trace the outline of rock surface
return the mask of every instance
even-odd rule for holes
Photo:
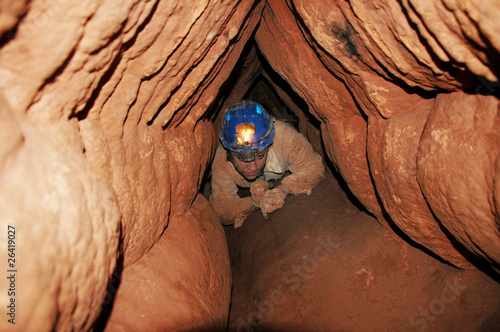
[[[319,121],[326,154],[353,194],[380,224],[404,233],[404,237],[458,267],[469,268],[485,265],[500,271],[500,181],[498,92],[500,37],[499,4],[492,0],[331,1],[279,0],[230,2],[198,0],[185,4],[180,1],[126,1],[24,0],[0,2],[0,120],[1,234],[12,224],[18,232],[17,254],[19,315],[16,327],[22,330],[85,330],[93,327],[115,274],[123,272],[124,282],[117,294],[117,308],[110,317],[122,317],[127,307],[120,299],[136,300],[131,290],[140,283],[136,270],[148,261],[161,262],[158,253],[170,231],[170,223],[193,214],[193,204],[215,149],[218,112],[243,97],[261,74],[270,81],[287,107],[304,120],[306,113]],[[191,281],[190,294],[213,310],[184,308],[186,316],[208,327],[227,313],[228,280],[212,283],[210,273]],[[198,248],[192,267],[213,266],[223,279],[229,264],[223,258],[227,248],[222,237],[209,242],[200,234],[187,233],[179,246],[196,241]],[[150,276],[187,273],[184,267],[170,264],[168,273],[160,266],[150,266]],[[207,211],[207,217],[192,217],[213,225],[214,229],[197,228],[197,233],[217,234],[215,216]],[[0,304],[4,307],[10,301],[5,280],[0,285]],[[308,132],[319,147],[316,130],[302,123],[300,128]],[[176,295],[168,292],[172,285],[164,282],[158,293]],[[201,248],[217,251],[218,255],[206,256]],[[0,330],[12,327],[6,320],[1,320]],[[220,301],[210,302],[214,293],[222,294]],[[0,245],[7,249],[7,237],[2,235]],[[288,88],[303,101],[298,104]],[[159,303],[174,303],[165,297]],[[198,281],[207,287],[194,287]],[[187,318],[178,324],[191,324]]]
[[[220,222],[205,197],[198,195],[191,207],[184,215],[171,218],[166,232],[152,249],[138,261],[123,271],[121,277],[116,280],[119,287],[105,331],[139,331],[144,330],[157,331],[184,330],[223,331],[226,326],[231,294],[231,274],[229,266],[229,259],[223,231],[220,226]],[[186,243],[186,234],[191,234],[189,244]]]
[[[470,263],[463,257],[472,253],[488,261],[498,270],[498,259],[490,259],[489,254],[480,254],[467,243],[468,232],[477,228],[473,218],[451,212],[456,223],[462,225],[460,230],[439,218],[443,207],[432,203],[429,195],[424,195],[420,187],[429,180],[417,164],[417,154],[421,149],[421,136],[428,121],[433,104],[452,91],[463,89],[473,104],[496,103],[498,99],[492,94],[496,85],[480,79],[487,87],[479,87],[473,75],[483,75],[496,80],[495,72],[499,70],[488,60],[497,57],[499,51],[483,47],[485,41],[461,53],[464,42],[451,43],[439,33],[441,39],[435,40],[427,34],[426,25],[417,25],[420,29],[414,30],[411,25],[418,19],[412,3],[403,8],[399,3],[323,2],[294,1],[287,4],[279,1],[269,1],[256,34],[256,39],[260,49],[270,64],[307,103],[322,124],[322,135],[328,155],[356,197],[382,224],[395,225],[413,240],[455,265],[464,268],[470,267]],[[485,164],[479,169],[469,163],[460,163],[458,169],[473,182],[482,184],[480,191],[486,196],[493,197],[494,160],[499,155],[497,135],[478,130],[484,154],[478,153]],[[482,250],[495,251],[499,241],[498,222],[495,201],[489,198],[489,202],[474,206],[473,211],[484,216],[481,240],[489,243],[493,238],[497,245]],[[439,11],[427,9],[425,19],[434,27],[440,24],[454,30],[449,14],[465,20],[464,11],[480,10],[473,3],[450,4],[454,9]],[[446,152],[440,160],[440,169],[457,168],[456,159]],[[494,36],[484,35],[469,26],[468,33],[476,38],[493,38],[488,43],[495,43]],[[438,68],[457,66],[457,62],[466,68],[443,70]],[[446,50],[451,56],[439,58],[438,50]],[[446,181],[438,181],[445,187],[455,180],[448,176]],[[492,127],[498,120],[498,114],[489,117]],[[429,48],[421,41],[426,38],[435,47]],[[455,30],[449,39],[456,39],[461,32]],[[477,93],[489,87],[488,95]],[[302,24],[296,22],[297,13],[303,20]],[[285,58],[281,54],[293,54]],[[446,112],[445,106],[438,111]]]
[[[240,229],[225,228],[229,244],[233,278],[233,298],[228,331],[465,331],[496,331],[500,318],[500,284],[478,270],[460,270],[439,261],[407,243],[388,229],[376,223],[374,219],[351,204],[331,173],[327,173],[325,180],[318,185],[309,196],[287,197],[286,208],[276,211],[265,221],[259,212],[252,212]]]
[[[214,149],[215,137],[211,123],[201,118],[226,79],[258,22],[264,4],[247,1],[226,5],[203,1],[186,4],[170,1],[116,1],[112,0],[85,2],[70,0],[48,2],[34,0],[23,17],[22,9],[2,12],[2,33],[6,41],[0,51],[1,94],[6,101],[2,105],[2,116],[9,119],[2,149],[2,178],[6,179],[2,195],[2,227],[15,222],[21,237],[18,251],[21,276],[16,287],[24,291],[18,302],[31,304],[24,307],[15,327],[21,330],[85,330],[91,327],[99,314],[118,261],[124,276],[134,275],[127,270],[148,253],[168,230],[169,222],[188,213]],[[218,257],[228,251],[224,238],[213,237],[213,243],[199,242],[199,246],[214,250],[218,255],[207,256],[203,249],[195,252],[201,262],[194,268],[212,264],[224,282],[211,283],[212,274],[199,274],[209,285],[194,293],[194,299],[211,304],[192,318],[202,324],[227,315],[230,284],[226,273],[229,263]],[[6,283],[1,282],[2,305],[8,303]],[[198,240],[198,233],[191,240],[188,232],[182,245]],[[221,302],[210,302],[213,291],[221,296]],[[182,275],[183,267],[175,265],[169,269]],[[213,214],[206,213],[211,222],[221,229]],[[0,329],[12,327],[6,320],[1,320]],[[7,22],[7,16],[20,18],[14,24]],[[166,299],[171,307],[176,307],[175,301]],[[25,131],[15,131],[22,123]],[[163,282],[160,286],[169,289],[169,284]]]

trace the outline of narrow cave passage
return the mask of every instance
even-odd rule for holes
[[[229,1],[127,0],[19,0],[2,2],[0,14],[0,210],[0,245],[4,270],[17,269],[0,283],[1,331],[227,331],[496,331],[500,325],[500,32],[500,2],[491,0],[376,0],[372,1],[248,0]],[[224,110],[244,98],[260,102],[275,116],[293,125],[322,156],[328,173],[309,195],[288,196],[285,205],[266,220],[255,210],[239,229],[223,226],[210,202],[210,168]]]
[[[359,203],[328,159],[322,143],[320,121],[308,112],[307,105],[269,66],[253,44],[242,58],[228,86],[237,87],[226,94],[233,103],[236,95],[263,105],[273,117],[291,124],[308,139],[318,153],[322,156],[327,170],[325,179],[316,186],[310,195],[288,196],[284,207],[276,211],[266,221],[258,210],[251,213],[241,227],[224,226],[229,251],[232,273],[232,294],[228,325],[228,331],[324,331],[328,330],[349,331],[410,331],[441,330],[494,331],[500,318],[500,308],[497,304],[500,284],[480,271],[464,271],[447,264],[419,246],[410,245],[411,241],[389,227],[383,226]],[[208,198],[210,194],[210,177],[203,187],[203,194]],[[239,196],[250,196],[249,189],[240,189]],[[224,107],[214,119],[217,133],[220,114]],[[255,72],[249,73],[240,68],[249,68]]]

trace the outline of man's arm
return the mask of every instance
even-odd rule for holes
[[[319,183],[324,177],[325,169],[321,157],[315,152],[310,144],[304,136],[299,133],[292,127],[282,123],[276,123],[276,133],[274,145],[275,150],[281,160],[286,160],[287,167],[292,173],[283,179],[280,185],[274,189],[267,191],[264,195],[260,204],[260,208],[263,215],[267,220],[267,215],[282,207],[285,202],[286,196],[292,193],[296,195],[302,193],[310,194],[313,187]]]
[[[240,198],[238,195],[238,190],[236,182],[234,178],[236,170],[231,169],[232,165],[227,161],[224,149],[219,146],[212,167],[212,174],[211,185],[212,193],[209,200],[219,218],[224,225],[231,225],[236,223],[235,227],[239,227],[247,215],[255,209],[251,197]]]
[[[289,191],[286,193],[292,193],[295,195],[302,193],[310,194],[312,190],[320,181],[324,179],[325,168],[321,156],[315,152],[311,145],[303,135],[299,133],[291,126],[283,125],[282,132],[283,137],[279,139],[277,146],[283,155],[287,155],[289,167],[291,174],[283,179],[280,183]]]

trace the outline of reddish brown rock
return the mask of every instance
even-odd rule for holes
[[[366,208],[383,220],[381,209],[377,201],[369,173],[366,157],[366,124],[345,86],[327,70],[307,43],[302,37],[295,18],[286,4],[279,1],[270,1],[264,12],[262,21],[255,37],[261,51],[272,66],[310,106],[311,111],[322,123],[322,135],[328,155],[347,183],[350,189]],[[287,58],[281,55],[288,54]]]
[[[357,2],[321,3],[316,2],[294,1],[292,6],[287,7],[278,2],[270,2],[270,9],[264,12],[265,24],[261,24],[257,34],[259,45],[269,62],[294,88],[301,95],[324,122],[322,134],[329,155],[352,191],[368,209],[378,216],[379,221],[384,222],[376,196],[380,197],[383,208],[398,227],[418,243],[430,249],[435,253],[461,267],[469,266],[462,256],[465,252],[459,248],[460,253],[456,251],[457,241],[462,242],[461,238],[450,238],[448,230],[442,228],[442,223],[433,211],[429,210],[429,198],[422,195],[415,177],[415,162],[419,141],[419,133],[426,122],[426,112],[432,103],[433,95],[409,87],[416,86],[429,90],[437,88],[454,89],[460,86],[473,87],[476,81],[467,70],[444,70],[443,62],[451,62],[454,58],[466,64],[472,72],[494,78],[495,68],[487,69],[476,61],[481,58],[486,65],[489,61],[480,53],[489,52],[479,44],[465,55],[454,51],[463,47],[463,43],[452,45],[444,38],[434,44],[444,49],[448,47],[454,56],[434,62],[437,57],[427,49],[418,36],[425,29],[414,30],[403,13],[403,8],[396,4],[362,4]],[[322,64],[343,81],[363,113],[367,122],[344,111],[355,107],[340,107],[339,98],[333,98],[322,92],[322,87],[314,87],[330,74],[321,74]],[[399,116],[407,112],[414,113],[405,115],[407,125],[419,127],[412,130],[413,139],[408,140],[404,133],[395,132],[382,134],[390,126],[397,130],[394,124],[405,118]],[[300,35],[288,13],[289,7],[303,18],[302,33],[308,41],[303,43],[296,37],[279,37],[285,34]],[[446,24],[451,14],[464,19],[461,9],[457,7],[448,16],[437,18],[438,12],[432,12],[425,20],[433,20],[433,25]],[[277,56],[271,44],[280,44],[281,54],[295,54],[293,58],[299,64],[286,63],[287,58]],[[352,135],[364,135],[366,129],[370,134],[366,148],[364,136],[354,144],[346,145]],[[308,46],[314,48],[322,63],[316,61],[313,53],[306,57],[299,56],[307,52]],[[428,105],[418,110],[418,99],[428,99]],[[336,92],[344,89],[338,84],[327,84]],[[377,190],[362,191],[371,188],[370,177],[374,180]],[[381,135],[385,135],[386,147],[381,147]],[[309,78],[304,68],[316,71]],[[364,150],[368,152],[369,162],[364,161]],[[362,180],[359,176],[368,170],[369,174]],[[468,26],[468,33],[479,33]],[[490,49],[490,58],[495,58],[495,52]],[[323,100],[328,100],[329,105],[321,106]],[[293,82],[310,82],[306,86]],[[489,159],[489,165],[493,168],[494,161]],[[398,47],[402,42],[407,48]],[[499,239],[496,233],[493,238]]]
[[[106,327],[106,331],[137,331],[146,329],[159,331],[188,330],[222,331],[226,327],[231,291],[231,278],[226,244],[220,222],[205,197],[198,195],[192,206],[182,215],[172,217],[164,234],[155,246],[137,262],[129,267],[124,267],[123,274],[114,281],[120,284],[113,306],[113,310]],[[191,234],[190,241],[186,244],[186,234]]]
[[[462,85],[461,79],[465,76],[470,78],[469,71],[476,75],[484,76],[491,80],[496,80],[494,62],[489,59],[495,52],[489,47],[490,43],[498,45],[499,37],[493,32],[498,30],[491,14],[484,12],[488,9],[495,10],[496,5],[485,1],[479,4],[468,1],[459,3],[455,1],[438,1],[431,4],[425,1],[374,1],[370,2],[352,1],[348,2],[308,1],[298,0],[293,2],[294,6],[315,43],[328,53],[331,58],[324,61],[340,63],[347,74],[355,74],[350,79],[370,85],[369,74],[373,72],[389,80],[396,78],[409,86],[417,86],[431,90],[438,88],[451,88]],[[471,40],[476,43],[470,43],[466,40]]]
[[[429,113],[434,102],[432,99],[422,99],[415,95],[408,98],[404,112],[387,119],[375,117],[370,119],[367,149],[371,173],[382,203],[394,224],[413,240],[456,266],[464,268],[471,266],[454,247],[447,235],[442,231],[440,223],[433,215],[421,191],[417,178],[417,151],[422,133]]]
[[[500,258],[499,235],[499,214],[497,206],[498,192],[494,189],[497,184],[499,174],[496,165],[500,149],[499,124],[500,124],[498,99],[485,96],[454,93],[439,95],[436,99],[423,132],[418,153],[417,177],[423,193],[433,212],[450,234],[475,255],[484,258],[498,270]]]
[[[15,115],[6,103],[2,103],[0,110],[3,144],[0,153],[1,158],[0,223],[5,258],[0,265],[6,275],[0,284],[3,317],[0,321],[0,330],[5,331],[15,328],[23,331],[89,329],[99,314],[106,293],[107,281],[114,270],[118,254],[120,214],[116,202],[101,176],[92,169],[81,154],[64,145],[58,144],[45,135],[24,116]],[[14,303],[13,310],[4,308]],[[29,313],[27,317],[22,312]]]
[[[497,269],[500,263],[500,191],[498,145],[498,94],[500,27],[497,19],[498,5],[495,1],[327,1],[194,1],[187,5],[179,1],[104,0],[99,2],[22,0],[0,2],[0,118],[0,160],[2,227],[14,221],[20,230],[19,257],[25,267],[19,281],[24,314],[19,316],[19,328],[88,330],[98,316],[114,267],[123,263],[128,290],[134,288],[134,265],[162,246],[172,222],[189,213],[217,142],[210,119],[217,119],[217,112],[243,97],[260,74],[265,75],[290,110],[309,112],[319,122],[326,155],[360,202],[384,225],[395,226],[418,244],[458,266],[466,267],[461,254],[475,263],[478,258]],[[227,294],[229,286],[226,281],[196,289],[196,282],[207,283],[204,275],[190,284],[190,296],[213,306],[212,311],[183,307],[187,325],[195,314],[200,325],[212,323],[227,313],[227,299],[211,303],[213,293]],[[183,243],[198,241],[199,248],[225,250],[221,242],[208,242],[201,234],[187,233],[175,250],[182,250]],[[224,277],[227,261],[198,254],[196,267],[214,263]],[[273,78],[277,74],[304,101],[300,107]],[[318,133],[302,121],[301,131],[317,138]],[[134,302],[134,294],[126,291],[118,297]],[[112,318],[125,314],[116,309]],[[0,293],[5,294],[5,283],[1,283]],[[126,300],[116,307],[127,308]],[[316,149],[322,145],[312,139]]]
[[[84,183],[100,193],[83,193],[78,181],[67,186],[76,192],[69,196],[45,182],[19,189],[31,194],[19,197],[19,205],[39,207],[38,218],[29,217],[30,208],[22,217],[22,225],[36,225],[41,229],[51,229],[47,234],[34,232],[26,242],[35,244],[47,240],[49,253],[27,245],[21,250],[24,264],[32,266],[33,271],[26,270],[19,286],[32,296],[28,302],[37,307],[26,307],[19,326],[27,326],[27,319],[41,330],[60,329],[87,329],[98,315],[117,256],[122,253],[125,266],[130,266],[148,252],[162,236],[171,218],[181,216],[189,210],[211,156],[215,141],[211,123],[199,119],[212,103],[220,86],[226,80],[257,23],[263,6],[247,1],[239,2],[237,11],[232,4],[198,2],[189,4],[161,1],[138,2],[134,1],[118,2],[110,0],[92,4],[71,1],[33,2],[27,15],[18,24],[15,37],[0,50],[1,89],[15,119],[22,118],[33,128],[34,141],[38,140],[47,148],[34,155],[33,148],[21,150],[18,137],[14,136],[2,150],[2,165],[9,165],[2,176],[29,181],[28,167],[37,167],[39,179],[43,179],[56,171],[47,169],[56,155],[70,156],[70,162],[60,161],[67,176],[74,177],[83,169]],[[90,207],[92,215],[75,215],[71,222],[45,211],[51,205],[39,203],[37,197],[46,191],[55,202],[66,202],[69,209]],[[57,236],[58,224],[64,224],[75,237],[86,239],[95,235],[96,240],[84,255],[71,248],[72,240]],[[227,316],[227,302],[216,302],[204,319],[199,313],[198,321],[211,320],[213,311]],[[9,161],[9,154],[30,156],[31,165]],[[212,285],[212,291],[227,294],[230,286],[227,282]],[[113,231],[102,236],[98,234],[105,223],[112,223]],[[217,259],[214,269],[220,271],[227,269],[227,262]],[[86,259],[101,250],[105,258]],[[213,238],[212,246],[223,245],[223,239]],[[110,218],[101,211],[113,208],[114,215]],[[61,273],[46,272],[60,266]],[[199,299],[211,295],[200,290]],[[211,257],[201,256],[200,261],[210,262]],[[93,299],[89,305],[79,297]],[[5,207],[8,216],[16,214]],[[44,300],[52,305],[40,305]]]
[[[6,41],[11,40],[14,34],[13,31],[9,37],[9,35],[5,36],[6,33],[17,25],[19,21],[19,18],[27,12],[30,0],[22,0],[13,2],[8,0],[2,0],[0,3],[0,7],[2,10],[0,13],[0,37],[6,39]]]
[[[500,45],[499,28],[495,18],[495,13],[500,9],[500,5],[494,1],[459,1],[455,0],[447,1],[438,1],[431,3],[421,0],[410,0],[403,5],[411,20],[417,27],[420,34],[431,48],[434,54],[438,56],[440,60],[446,63],[451,63],[462,71],[468,70],[476,75],[482,76],[492,81],[498,81],[499,70],[496,64],[498,60],[498,50]]]

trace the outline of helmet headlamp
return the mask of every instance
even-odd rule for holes
[[[258,153],[269,145],[273,143],[275,133],[273,119],[260,104],[250,101],[242,101],[233,105],[226,110],[219,136],[222,144],[228,150],[238,153],[238,158],[243,161],[250,162],[256,159]]]
[[[255,125],[252,123],[241,123],[236,126],[237,144],[238,145],[246,145],[251,143],[251,138],[254,136],[255,132]]]
[[[251,162],[255,160],[256,152],[257,154],[258,150],[251,149],[253,150],[244,150],[243,152],[239,153],[239,157],[242,161],[247,162]]]

